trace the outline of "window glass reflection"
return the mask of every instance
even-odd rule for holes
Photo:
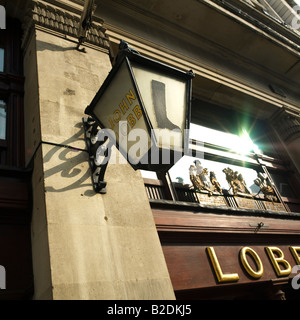
[[[228,168],[228,167],[234,171],[238,171],[238,173],[242,174],[248,188],[254,194],[258,193],[261,189],[253,182],[257,177],[257,172],[252,169],[225,163],[208,160],[202,159],[197,159],[200,161],[203,168],[207,168],[209,173],[214,172],[217,180],[222,188],[228,190],[230,187],[226,179],[226,176],[222,169]],[[189,173],[189,169],[190,165],[193,165],[196,158],[188,156],[183,156],[169,171],[170,177],[173,182],[179,182],[185,184],[191,184]]]
[[[152,171],[140,170],[141,174],[143,178],[152,179],[157,179],[157,175],[156,172]]]
[[[223,132],[213,129],[191,123],[190,128],[190,138],[193,139],[228,148],[233,151],[242,154],[246,154],[249,152],[253,152],[257,153],[262,154],[262,152],[256,144],[254,144],[246,130],[242,129],[242,134],[239,136],[231,133]]]

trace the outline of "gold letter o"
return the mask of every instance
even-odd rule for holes
[[[240,251],[240,258],[243,266],[249,275],[256,279],[259,279],[263,274],[263,265],[258,255],[254,250],[249,247],[243,247]],[[246,255],[247,253],[251,255],[255,262],[258,270],[256,271],[254,271],[247,261]]]

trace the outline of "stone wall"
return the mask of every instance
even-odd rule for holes
[[[82,123],[85,108],[91,101],[111,69],[108,51],[98,47],[88,47],[85,53],[78,51],[74,39],[68,39],[41,24],[37,18],[33,16],[34,23],[27,29],[24,62],[25,82],[25,100],[26,162],[34,164],[33,185],[32,244],[35,299],[174,299],[174,294],[149,203],[140,172],[133,170],[129,164],[109,164],[106,174],[107,194],[103,195],[97,194],[93,191]],[[113,152],[119,153],[114,147]]]

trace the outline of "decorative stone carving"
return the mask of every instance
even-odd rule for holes
[[[33,1],[30,7],[27,11],[24,19],[23,26],[24,34],[22,43],[23,49],[28,41],[34,26],[38,25],[62,34],[68,36],[78,38],[78,28],[80,21],[80,16],[76,14],[40,1]],[[103,21],[101,22],[93,22],[91,27],[87,35],[87,38],[85,42],[107,49],[109,48],[109,44],[107,36],[105,34],[106,30],[102,27]]]

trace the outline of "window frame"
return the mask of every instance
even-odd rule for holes
[[[276,212],[280,215],[286,216],[295,212],[300,213],[300,197],[296,198],[285,197],[281,195],[276,184],[274,182],[272,178],[272,173],[286,174],[289,180],[290,180],[288,176],[293,173],[289,168],[289,163],[284,160],[266,155],[252,152],[242,155],[226,147],[206,142],[198,141],[195,139],[189,139],[189,156],[195,157],[201,151],[204,160],[208,160],[234,165],[253,169],[258,172],[262,172],[267,174],[279,201],[287,212]],[[169,172],[165,173],[167,174],[157,173],[158,180],[148,179],[144,179],[147,193],[151,203],[157,203],[164,199],[173,201],[179,205],[182,201],[178,195],[178,190],[183,187],[183,184],[177,183],[171,180]],[[257,210],[242,210],[252,214],[256,211],[260,212],[264,211],[266,214],[275,212],[264,209],[264,205],[260,204]],[[300,187],[296,180],[296,186],[289,181],[291,187],[297,196],[299,193]],[[270,141],[272,152],[278,154],[278,150],[274,150],[274,141],[275,137],[272,134]],[[260,202],[260,200],[264,201],[262,192],[254,198],[254,199]],[[235,212],[237,208],[229,207],[227,211]],[[290,208],[294,206],[298,209],[295,211]],[[193,202],[193,196],[189,195],[191,202]],[[266,137],[269,138],[269,132],[266,132]],[[215,210],[222,209],[217,207],[216,206]],[[181,191],[186,189],[187,184]],[[205,204],[200,206],[204,208]],[[184,170],[188,170],[188,168],[184,168]]]
[[[21,47],[22,33],[21,25],[20,21],[9,18],[7,20],[7,27],[5,30],[1,30],[1,40],[0,47],[4,49],[4,68],[3,72],[0,72],[0,99],[6,102],[6,140],[0,139],[0,167],[10,167],[23,168],[25,164],[24,131],[24,84],[25,80],[23,74],[23,56]]]

